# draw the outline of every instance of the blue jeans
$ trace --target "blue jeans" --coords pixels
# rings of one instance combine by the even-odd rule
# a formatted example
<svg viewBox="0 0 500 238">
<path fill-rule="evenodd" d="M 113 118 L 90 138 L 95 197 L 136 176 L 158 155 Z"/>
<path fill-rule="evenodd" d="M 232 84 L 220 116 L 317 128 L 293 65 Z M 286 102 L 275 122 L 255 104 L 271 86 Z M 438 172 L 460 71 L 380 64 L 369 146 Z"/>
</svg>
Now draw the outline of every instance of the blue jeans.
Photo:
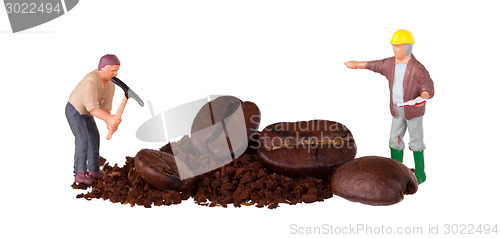
<svg viewBox="0 0 500 238">
<path fill-rule="evenodd" d="M 89 115 L 82 115 L 68 102 L 65 109 L 65 113 L 72 132 L 75 137 L 74 174 L 78 172 L 87 172 L 87 168 L 93 171 L 99 171 L 99 154 L 100 136 L 93 116 Z"/>
</svg>

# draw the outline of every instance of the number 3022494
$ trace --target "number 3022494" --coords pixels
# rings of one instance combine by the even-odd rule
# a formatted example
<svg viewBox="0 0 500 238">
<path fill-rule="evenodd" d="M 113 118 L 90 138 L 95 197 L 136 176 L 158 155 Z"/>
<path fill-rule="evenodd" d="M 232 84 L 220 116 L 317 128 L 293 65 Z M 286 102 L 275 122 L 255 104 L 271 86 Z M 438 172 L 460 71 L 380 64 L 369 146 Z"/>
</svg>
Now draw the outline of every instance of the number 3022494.
<svg viewBox="0 0 500 238">
<path fill-rule="evenodd" d="M 454 234 L 452 235 L 459 234 L 498 234 L 498 228 L 496 224 L 492 225 L 486 224 L 476 224 L 478 225 L 470 224 L 445 224 L 444 227 L 444 233 L 447 234 Z"/>
<path fill-rule="evenodd" d="M 6 3 L 5 6 L 8 14 L 14 13 L 15 14 L 42 14 L 59 13 L 63 10 L 59 3 L 55 4 L 50 3 L 46 3 L 40 2 L 42 3 Z"/>
</svg>

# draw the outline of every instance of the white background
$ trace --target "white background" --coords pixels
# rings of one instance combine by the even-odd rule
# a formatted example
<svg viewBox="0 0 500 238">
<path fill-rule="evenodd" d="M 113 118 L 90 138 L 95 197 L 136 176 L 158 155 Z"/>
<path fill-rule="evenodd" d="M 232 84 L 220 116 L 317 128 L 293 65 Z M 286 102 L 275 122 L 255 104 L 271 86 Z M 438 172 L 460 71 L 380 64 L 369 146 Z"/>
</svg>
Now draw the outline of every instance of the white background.
<svg viewBox="0 0 500 238">
<path fill-rule="evenodd" d="M 349 1 L 125 1 L 82 1 L 70 12 L 50 22 L 12 35 L 6 12 L 0 9 L 0 72 L 1 114 L 0 231 L 3 237 L 71 236 L 156 237 L 219 235 L 223 237 L 292 237 L 290 225 L 307 226 L 363 224 L 374 226 L 422 226 L 425 233 L 429 224 L 499 224 L 498 214 L 499 128 L 496 117 L 499 83 L 498 68 L 500 19 L 495 1 Z M 415 195 L 408 196 L 400 203 L 392 206 L 376 207 L 353 203 L 338 197 L 311 204 L 283 205 L 276 209 L 248 207 L 210 208 L 195 205 L 192 199 L 177 205 L 148 209 L 98 200 L 88 201 L 74 198 L 84 191 L 72 189 L 74 140 L 64 114 L 64 108 L 71 92 L 85 74 L 96 68 L 100 57 L 108 53 L 116 54 L 122 62 L 119 77 L 144 99 L 152 102 L 156 113 L 213 94 L 229 94 L 258 104 L 262 114 L 261 129 L 274 122 L 322 119 L 339 121 L 349 127 L 357 141 L 359 156 L 374 155 L 389 156 L 388 137 L 390 128 L 389 93 L 385 77 L 367 70 L 349 70 L 342 63 L 349 60 L 373 60 L 392 56 L 390 41 L 393 32 L 402 28 L 412 31 L 415 37 L 414 54 L 427 68 L 435 84 L 435 97 L 428 102 L 424 123 L 426 144 L 425 159 L 428 178 Z M 143 108 L 129 100 L 119 129 L 111 141 L 105 140 L 106 128 L 102 121 L 96 120 L 101 133 L 101 154 L 112 164 L 124 165 L 125 156 L 133 156 L 142 148 L 159 148 L 165 143 L 144 143 L 135 138 L 136 129 L 151 116 L 147 104 Z M 114 100 L 114 112 L 122 99 L 121 91 L 118 87 Z M 411 151 L 406 149 L 405 165 L 413 167 Z"/>
</svg>

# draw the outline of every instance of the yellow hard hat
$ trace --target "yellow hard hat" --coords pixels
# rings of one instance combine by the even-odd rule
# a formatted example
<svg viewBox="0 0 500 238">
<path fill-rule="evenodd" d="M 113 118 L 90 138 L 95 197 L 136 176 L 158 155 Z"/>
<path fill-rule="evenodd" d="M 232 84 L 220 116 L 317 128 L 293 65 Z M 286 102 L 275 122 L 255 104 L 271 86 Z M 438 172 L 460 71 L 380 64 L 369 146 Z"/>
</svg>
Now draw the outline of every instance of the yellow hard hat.
<svg viewBox="0 0 500 238">
<path fill-rule="evenodd" d="M 402 44 L 411 44 L 411 45 L 415 43 L 414 40 L 412 33 L 410 31 L 402 29 L 396 31 L 393 35 L 390 43 L 393 44 L 397 45 Z"/>
</svg>

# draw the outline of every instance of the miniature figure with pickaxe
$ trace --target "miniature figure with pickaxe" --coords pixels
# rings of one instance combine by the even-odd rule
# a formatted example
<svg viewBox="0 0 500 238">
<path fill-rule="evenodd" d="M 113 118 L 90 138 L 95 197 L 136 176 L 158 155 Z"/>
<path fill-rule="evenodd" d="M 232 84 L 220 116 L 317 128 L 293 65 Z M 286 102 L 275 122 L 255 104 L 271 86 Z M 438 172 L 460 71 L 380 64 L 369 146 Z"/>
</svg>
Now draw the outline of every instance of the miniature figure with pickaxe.
<svg viewBox="0 0 500 238">
<path fill-rule="evenodd" d="M 91 185 L 92 180 L 88 175 L 96 178 L 100 178 L 104 175 L 99 172 L 99 151 L 100 139 L 98 130 L 93 117 L 97 117 L 105 122 L 109 131 L 107 138 L 109 140 L 118 127 L 121 122 L 121 117 L 128 98 L 131 97 L 137 100 L 142 107 L 144 104 L 140 98 L 122 82 L 116 77 L 120 66 L 120 61 L 115 55 L 107 54 L 100 59 L 98 69 L 92 71 L 86 75 L 76 87 L 71 94 L 65 109 L 66 118 L 75 137 L 75 149 L 74 164 L 75 182 Z M 121 87 L 125 92 L 125 96 L 116 114 L 112 116 L 111 109 L 115 88 L 115 84 Z"/>
</svg>

